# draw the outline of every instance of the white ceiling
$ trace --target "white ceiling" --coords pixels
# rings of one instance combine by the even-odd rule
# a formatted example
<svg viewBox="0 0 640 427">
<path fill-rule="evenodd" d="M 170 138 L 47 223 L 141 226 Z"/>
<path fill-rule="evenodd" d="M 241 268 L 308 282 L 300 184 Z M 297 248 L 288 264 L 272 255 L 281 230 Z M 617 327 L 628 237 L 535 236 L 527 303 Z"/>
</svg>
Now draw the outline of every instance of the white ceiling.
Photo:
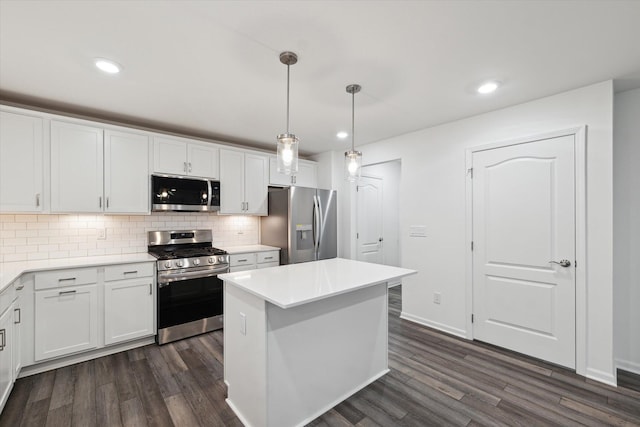
<svg viewBox="0 0 640 427">
<path fill-rule="evenodd" d="M 351 128 L 351 99 L 344 86 L 351 83 L 362 84 L 362 92 L 356 95 L 356 146 L 609 79 L 621 79 L 623 89 L 640 83 L 640 1 L 170 1 L 28 1 L 0 0 L 0 97 L 75 112 L 80 111 L 124 121 L 275 149 L 275 135 L 285 132 L 286 67 L 279 62 L 279 53 L 287 49 L 298 53 L 299 63 L 291 67 L 291 131 L 301 139 L 301 154 L 348 148 L 349 140 L 337 140 L 335 133 Z M 92 66 L 94 57 L 109 57 L 125 67 L 117 77 L 101 74 Z M 499 79 L 504 85 L 494 95 L 480 96 L 473 91 L 484 79 Z"/>
</svg>

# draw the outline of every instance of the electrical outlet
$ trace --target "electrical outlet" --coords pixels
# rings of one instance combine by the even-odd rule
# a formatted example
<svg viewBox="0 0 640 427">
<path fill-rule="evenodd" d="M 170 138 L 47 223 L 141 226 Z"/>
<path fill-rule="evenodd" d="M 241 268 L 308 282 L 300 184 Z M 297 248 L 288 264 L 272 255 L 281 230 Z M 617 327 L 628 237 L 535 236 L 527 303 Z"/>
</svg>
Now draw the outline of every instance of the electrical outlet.
<svg viewBox="0 0 640 427">
<path fill-rule="evenodd" d="M 433 301 L 436 304 L 440 304 L 441 302 L 441 293 L 439 292 L 434 292 Z"/>
<path fill-rule="evenodd" d="M 244 313 L 240 312 L 240 332 L 242 335 L 246 335 L 246 316 Z"/>
<path fill-rule="evenodd" d="M 98 228 L 96 229 L 97 235 L 97 239 L 100 240 L 106 240 L 106 228 Z"/>
</svg>

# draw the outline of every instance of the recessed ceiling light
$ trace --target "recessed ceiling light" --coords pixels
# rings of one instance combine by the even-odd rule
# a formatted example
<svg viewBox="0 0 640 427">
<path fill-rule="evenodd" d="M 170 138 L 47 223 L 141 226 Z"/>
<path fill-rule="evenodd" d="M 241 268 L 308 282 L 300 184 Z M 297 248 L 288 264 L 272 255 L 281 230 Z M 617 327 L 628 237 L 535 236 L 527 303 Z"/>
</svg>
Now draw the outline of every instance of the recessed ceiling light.
<svg viewBox="0 0 640 427">
<path fill-rule="evenodd" d="M 101 58 L 95 59 L 95 64 L 97 68 L 106 73 L 112 74 L 116 74 L 120 72 L 122 67 L 120 65 L 113 61 Z"/>
<path fill-rule="evenodd" d="M 484 82 L 481 86 L 478 87 L 477 92 L 481 94 L 488 94 L 493 92 L 499 87 L 499 83 L 495 81 Z"/>
<path fill-rule="evenodd" d="M 337 138 L 342 139 L 344 139 L 348 137 L 348 133 L 344 131 L 341 131 L 336 134 Z"/>
</svg>

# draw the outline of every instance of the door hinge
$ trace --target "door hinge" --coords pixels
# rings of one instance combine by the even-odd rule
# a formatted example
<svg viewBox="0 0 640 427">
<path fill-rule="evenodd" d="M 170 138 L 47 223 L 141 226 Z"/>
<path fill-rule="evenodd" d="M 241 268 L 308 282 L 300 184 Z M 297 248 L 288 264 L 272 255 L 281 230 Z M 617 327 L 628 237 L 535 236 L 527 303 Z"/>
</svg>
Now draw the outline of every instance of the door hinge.
<svg viewBox="0 0 640 427">
<path fill-rule="evenodd" d="M 577 268 L 577 260 L 574 260 L 574 268 Z"/>
<path fill-rule="evenodd" d="M 359 239 L 359 233 L 356 233 L 356 238 Z"/>
<path fill-rule="evenodd" d="M 471 314 L 471 323 L 474 323 L 474 316 L 475 315 Z"/>
<path fill-rule="evenodd" d="M 473 168 L 469 168 L 467 171 L 467 172 L 470 176 L 471 179 L 473 179 Z"/>
<path fill-rule="evenodd" d="M 474 243 L 475 242 L 471 241 L 471 246 L 470 244 L 471 248 L 471 251 L 475 250 L 474 249 Z"/>
</svg>

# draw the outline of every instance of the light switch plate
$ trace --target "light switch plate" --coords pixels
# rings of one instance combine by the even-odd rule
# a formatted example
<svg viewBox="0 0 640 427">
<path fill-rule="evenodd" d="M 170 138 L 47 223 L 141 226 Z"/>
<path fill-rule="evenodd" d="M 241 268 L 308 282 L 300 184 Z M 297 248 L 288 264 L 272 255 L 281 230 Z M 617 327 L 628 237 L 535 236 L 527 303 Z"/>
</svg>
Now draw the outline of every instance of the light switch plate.
<svg viewBox="0 0 640 427">
<path fill-rule="evenodd" d="M 97 239 L 100 240 L 106 240 L 106 228 L 98 228 L 96 229 L 97 235 Z"/>
<path fill-rule="evenodd" d="M 246 335 L 246 315 L 243 313 L 241 312 L 239 313 L 240 317 L 240 332 L 242 335 Z"/>
</svg>

